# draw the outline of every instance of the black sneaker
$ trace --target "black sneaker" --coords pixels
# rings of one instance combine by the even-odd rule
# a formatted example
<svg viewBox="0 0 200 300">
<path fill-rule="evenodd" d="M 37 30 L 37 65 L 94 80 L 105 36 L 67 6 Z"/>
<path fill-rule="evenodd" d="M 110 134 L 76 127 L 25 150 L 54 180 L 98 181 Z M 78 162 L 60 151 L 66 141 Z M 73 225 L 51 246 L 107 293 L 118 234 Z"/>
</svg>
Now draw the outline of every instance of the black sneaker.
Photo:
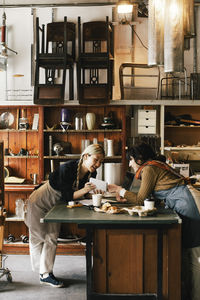
<svg viewBox="0 0 200 300">
<path fill-rule="evenodd" d="M 54 273 L 49 273 L 49 276 L 47 278 L 43 278 L 43 276 L 44 275 L 40 274 L 40 284 L 50 285 L 54 287 L 61 288 L 59 287 L 63 287 L 64 283 L 58 280 L 57 280 L 53 274 Z"/>
</svg>

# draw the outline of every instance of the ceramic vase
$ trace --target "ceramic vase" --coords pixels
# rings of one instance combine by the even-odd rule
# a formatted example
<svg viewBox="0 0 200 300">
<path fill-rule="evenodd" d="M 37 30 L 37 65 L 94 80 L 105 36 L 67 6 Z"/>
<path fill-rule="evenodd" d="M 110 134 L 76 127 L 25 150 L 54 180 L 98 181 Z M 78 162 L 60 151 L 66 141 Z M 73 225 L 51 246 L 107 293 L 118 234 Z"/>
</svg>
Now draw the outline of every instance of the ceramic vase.
<svg viewBox="0 0 200 300">
<path fill-rule="evenodd" d="M 95 127 L 96 115 L 93 113 L 87 113 L 86 116 L 86 121 L 87 129 L 90 130 L 94 129 Z"/>
</svg>

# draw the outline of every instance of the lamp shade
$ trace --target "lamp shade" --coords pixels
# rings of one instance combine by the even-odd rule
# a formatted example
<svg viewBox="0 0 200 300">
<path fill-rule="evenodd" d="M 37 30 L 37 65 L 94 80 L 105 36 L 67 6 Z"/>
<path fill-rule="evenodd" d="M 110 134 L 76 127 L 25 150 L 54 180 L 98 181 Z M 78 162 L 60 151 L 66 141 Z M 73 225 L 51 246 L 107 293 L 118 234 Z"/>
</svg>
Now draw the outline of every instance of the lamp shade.
<svg viewBox="0 0 200 300">
<path fill-rule="evenodd" d="M 164 8 L 163 1 L 157 0 L 149 0 L 148 31 L 148 64 L 151 65 L 163 65 L 164 63 Z"/>
<path fill-rule="evenodd" d="M 148 31 L 148 65 L 164 65 L 164 72 L 183 72 L 184 68 L 184 37 L 189 38 L 193 37 L 195 35 L 194 20 L 194 0 L 149 0 L 149 8 Z"/>
<path fill-rule="evenodd" d="M 184 29 L 184 36 L 187 38 L 194 37 L 195 35 L 194 17 L 194 0 L 184 0 L 184 12 L 183 19 L 184 25 L 183 23 Z"/>
<path fill-rule="evenodd" d="M 184 37 L 183 24 L 184 0 L 166 0 L 165 3 L 165 11 L 164 34 L 164 72 L 183 72 L 184 68 Z"/>
</svg>

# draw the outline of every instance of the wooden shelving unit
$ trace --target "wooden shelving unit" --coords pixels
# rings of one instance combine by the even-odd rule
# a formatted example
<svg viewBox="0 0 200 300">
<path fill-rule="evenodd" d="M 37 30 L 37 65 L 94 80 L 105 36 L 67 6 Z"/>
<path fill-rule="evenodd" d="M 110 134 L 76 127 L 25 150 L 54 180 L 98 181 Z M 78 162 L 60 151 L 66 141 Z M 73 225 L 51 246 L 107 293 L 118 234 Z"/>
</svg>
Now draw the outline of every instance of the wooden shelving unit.
<svg viewBox="0 0 200 300">
<path fill-rule="evenodd" d="M 17 242 L 11 243 L 4 243 L 4 253 L 28 253 L 28 245 L 18 241 L 21 235 L 28 235 L 28 229 L 22 220 L 15 216 L 15 203 L 16 199 L 21 199 L 26 200 L 35 188 L 31 178 L 31 174 L 37 173 L 38 184 L 47 179 L 50 171 L 50 161 L 54 161 L 54 167 L 58 166 L 60 162 L 72 159 L 79 159 L 81 151 L 81 139 L 89 139 L 92 144 L 93 138 L 97 138 L 98 142 L 103 144 L 105 138 L 114 140 L 115 155 L 111 157 L 106 157 L 104 162 L 122 162 L 125 167 L 126 161 L 125 155 L 126 139 L 126 107 L 117 105 L 84 106 L 80 105 L 68 105 L 42 106 L 36 105 L 20 105 L 0 106 L 0 114 L 7 112 L 11 113 L 14 118 L 14 122 L 6 128 L 1 128 L 2 124 L 0 122 L 0 139 L 4 141 L 4 147 L 10 150 L 12 154 L 4 156 L 4 165 L 9 169 L 10 175 L 26 179 L 23 184 L 5 184 L 5 207 L 7 211 L 7 215 L 5 229 L 5 239 L 10 234 L 14 235 Z M 96 116 L 96 126 L 94 130 L 82 129 L 84 130 L 75 130 L 74 125 L 74 116 L 80 112 L 84 115 L 88 112 L 94 112 Z M 71 153 L 65 153 L 65 155 L 49 155 L 49 135 L 52 135 L 53 143 L 58 142 L 63 143 L 67 142 L 71 143 Z M 46 124 L 50 127 L 55 125 L 59 126 L 60 122 L 61 108 L 64 107 L 70 110 L 72 127 L 68 130 L 64 131 L 58 127 L 54 130 L 46 129 Z M 58 252 L 61 254 L 83 254 L 84 245 L 78 244 L 71 245 L 58 243 Z M 108 115 L 109 112 L 113 112 L 116 124 L 116 128 L 112 129 L 104 129 L 100 128 L 104 116 Z M 18 120 L 22 108 L 25 112 L 29 123 L 29 130 L 18 130 Z M 74 234 L 85 234 L 76 226 L 72 225 L 67 228 L 65 228 L 66 232 Z M 33 117 L 35 113 L 39 113 L 39 122 L 37 130 L 32 130 Z M 21 147 L 27 151 L 27 155 L 19 155 Z"/>
</svg>

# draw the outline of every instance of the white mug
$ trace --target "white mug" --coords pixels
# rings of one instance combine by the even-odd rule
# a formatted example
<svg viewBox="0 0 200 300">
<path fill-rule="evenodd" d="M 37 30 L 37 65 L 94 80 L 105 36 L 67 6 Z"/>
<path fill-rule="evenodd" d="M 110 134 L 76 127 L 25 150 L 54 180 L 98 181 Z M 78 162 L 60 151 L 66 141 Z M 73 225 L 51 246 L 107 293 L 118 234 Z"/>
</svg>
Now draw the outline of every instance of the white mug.
<svg viewBox="0 0 200 300">
<path fill-rule="evenodd" d="M 145 209 L 149 210 L 147 209 L 153 209 L 155 205 L 155 201 L 150 200 L 146 199 L 145 201 L 144 199 L 144 205 Z"/>
<path fill-rule="evenodd" d="M 100 207 L 101 205 L 102 198 L 102 194 L 94 194 L 92 195 L 93 205 L 95 207 Z"/>
</svg>

